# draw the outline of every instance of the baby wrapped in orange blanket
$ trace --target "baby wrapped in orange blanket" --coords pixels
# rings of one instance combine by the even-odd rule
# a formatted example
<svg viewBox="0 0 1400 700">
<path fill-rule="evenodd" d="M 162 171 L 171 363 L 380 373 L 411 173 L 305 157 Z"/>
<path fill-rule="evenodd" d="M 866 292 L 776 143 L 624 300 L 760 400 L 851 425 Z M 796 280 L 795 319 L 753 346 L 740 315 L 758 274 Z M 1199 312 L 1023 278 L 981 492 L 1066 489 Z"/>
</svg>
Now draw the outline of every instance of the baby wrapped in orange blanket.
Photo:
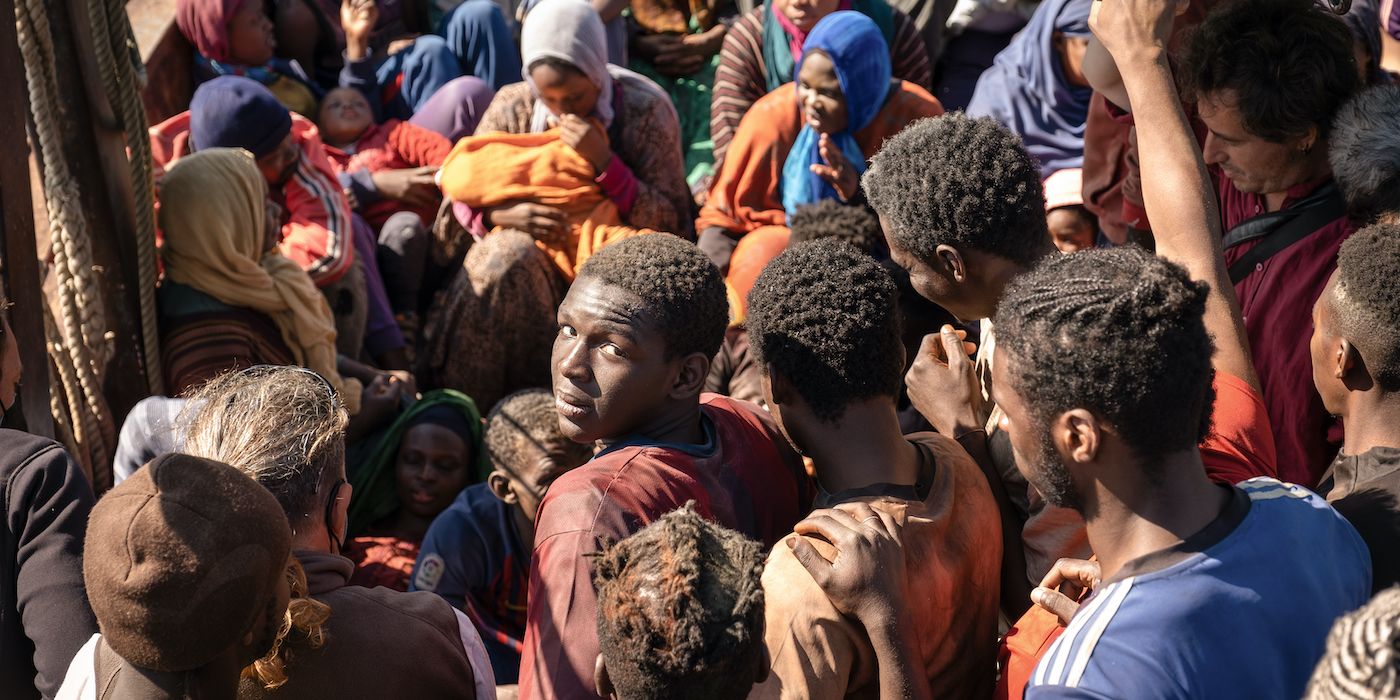
<svg viewBox="0 0 1400 700">
<path fill-rule="evenodd" d="M 563 240 L 536 240 L 536 244 L 550 257 L 567 280 L 572 281 L 578 269 L 596 250 L 624 238 L 654 231 L 623 226 L 617 208 L 596 183 L 594 169 L 581 155 L 560 140 L 557 128 L 541 133 L 515 134 L 497 132 L 465 138 L 458 142 L 441 167 L 440 181 L 444 196 L 479 211 L 524 199 L 559 208 L 566 213 L 570 234 Z"/>
</svg>

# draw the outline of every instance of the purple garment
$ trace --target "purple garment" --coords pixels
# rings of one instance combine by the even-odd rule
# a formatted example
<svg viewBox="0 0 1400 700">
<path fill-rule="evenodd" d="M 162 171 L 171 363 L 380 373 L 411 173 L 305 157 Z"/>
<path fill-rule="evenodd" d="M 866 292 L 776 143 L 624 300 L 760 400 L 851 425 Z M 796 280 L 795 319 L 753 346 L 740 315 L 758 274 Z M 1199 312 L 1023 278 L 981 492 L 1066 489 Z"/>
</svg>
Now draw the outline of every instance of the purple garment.
<svg viewBox="0 0 1400 700">
<path fill-rule="evenodd" d="M 1400 41 L 1400 2 L 1397 2 L 1392 5 L 1389 16 L 1385 22 L 1385 28 L 1387 33 L 1393 38 Z"/>
<path fill-rule="evenodd" d="M 358 214 L 352 215 L 356 257 L 363 267 L 367 290 L 368 310 L 364 347 L 371 357 L 377 357 L 389 351 L 405 348 L 406 343 L 394 316 L 377 262 L 377 237 L 367 222 Z"/>
<path fill-rule="evenodd" d="M 495 94 L 491 86 L 480 79 L 472 76 L 466 76 L 456 79 L 443 86 L 416 111 L 409 122 L 440 134 L 454 142 L 475 132 L 476 127 Z"/>
<path fill-rule="evenodd" d="M 996 58 L 991 68 L 982 75 L 967 109 L 968 116 L 992 116 L 1021 137 L 1027 149 L 1040 165 L 1043 178 L 1061 169 L 1082 167 L 1085 125 L 1093 89 L 1070 84 L 1065 76 L 1053 43 L 1053 35 L 1057 33 L 1072 37 L 1089 37 L 1088 17 L 1092 0 L 1045 0 L 1036 10 L 1029 23 Z"/>
</svg>

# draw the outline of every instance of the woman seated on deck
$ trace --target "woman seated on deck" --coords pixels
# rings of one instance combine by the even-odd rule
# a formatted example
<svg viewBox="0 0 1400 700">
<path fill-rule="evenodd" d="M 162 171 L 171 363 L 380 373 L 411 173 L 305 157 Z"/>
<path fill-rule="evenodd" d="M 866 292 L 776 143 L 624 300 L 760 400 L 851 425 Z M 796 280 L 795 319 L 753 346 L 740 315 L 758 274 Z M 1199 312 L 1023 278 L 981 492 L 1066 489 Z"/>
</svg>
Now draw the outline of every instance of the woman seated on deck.
<svg viewBox="0 0 1400 700">
<path fill-rule="evenodd" d="M 828 16 L 812 28 L 798 70 L 798 81 L 765 95 L 746 114 L 697 222 L 701 246 L 743 295 L 746 286 L 734 274 L 748 269 L 751 278 L 787 244 L 789 218 L 799 206 L 830 198 L 855 205 L 862 200 L 858 183 L 868 161 L 888 139 L 913 121 L 943 113 L 940 104 L 924 88 L 892 77 L 889 55 L 877 24 L 861 13 L 842 11 Z"/>
<path fill-rule="evenodd" d="M 796 79 L 796 65 L 801 58 L 808 35 L 819 21 L 837 10 L 854 10 L 871 18 L 879 28 L 886 45 L 894 76 L 926 89 L 932 85 L 932 71 L 926 49 L 912 21 L 904 13 L 893 9 L 883 0 L 773 0 L 768 5 L 760 5 L 733 23 L 724 39 L 712 94 L 711 132 L 714 143 L 715 170 L 721 169 L 728 149 L 746 112 L 763 96 Z"/>
<path fill-rule="evenodd" d="M 165 239 L 160 252 L 165 276 L 157 293 L 165 383 L 172 395 L 184 395 L 222 373 L 259 365 L 295 365 L 317 372 L 339 391 L 353 417 L 346 435 L 350 441 L 367 434 L 394 414 L 403 398 L 416 392 L 406 375 L 389 375 L 337 356 L 335 327 L 328 304 L 305 271 L 277 251 L 277 227 L 266 200 L 267 184 L 250 154 L 240 149 L 210 148 L 180 159 L 164 174 L 159 221 Z"/>
<path fill-rule="evenodd" d="M 577 179 L 578 190 L 557 200 L 558 182 L 500 203 L 489 199 L 501 191 L 483 185 L 485 179 L 508 176 L 491 168 L 467 167 L 459 190 L 451 156 L 442 175 L 445 196 L 460 201 L 473 190 L 483 198 L 464 217 L 476 240 L 436 312 L 426 325 L 429 340 L 420 374 L 426 385 L 453 388 L 471 395 L 484 411 L 515 389 L 549 385 L 550 354 L 556 327 L 554 314 L 567 289 L 571 264 L 577 264 L 577 238 L 582 232 L 575 205 L 605 199 L 617 219 L 604 224 L 682 234 L 688 227 L 689 195 L 684 179 L 676 112 L 665 95 L 653 82 L 605 61 L 602 21 L 584 0 L 546 0 L 528 15 L 521 33 L 528 83 L 503 87 L 483 117 L 476 139 L 489 139 L 510 156 L 511 172 L 521 172 L 521 147 L 539 146 L 539 157 L 573 164 L 550 175 Z M 537 247 L 536 240 L 545 243 L 557 256 Z"/>
<path fill-rule="evenodd" d="M 427 393 L 380 435 L 366 441 L 360 450 L 352 446 L 347 453 L 348 478 L 353 488 L 348 514 L 350 539 L 344 554 L 357 565 L 349 583 L 367 587 L 382 586 L 406 592 L 419 549 L 432 521 L 452 504 L 467 485 L 484 481 L 489 468 L 483 447 L 483 424 L 472 399 L 456 391 L 442 390 Z"/>
</svg>

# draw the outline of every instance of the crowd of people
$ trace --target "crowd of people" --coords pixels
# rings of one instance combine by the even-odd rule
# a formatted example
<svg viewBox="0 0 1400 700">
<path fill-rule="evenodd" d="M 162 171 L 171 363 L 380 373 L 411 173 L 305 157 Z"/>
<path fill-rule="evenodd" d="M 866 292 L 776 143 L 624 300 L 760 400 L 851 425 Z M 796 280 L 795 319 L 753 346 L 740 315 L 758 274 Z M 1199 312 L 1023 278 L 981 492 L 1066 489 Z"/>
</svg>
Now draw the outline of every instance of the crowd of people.
<svg viewBox="0 0 1400 700">
<path fill-rule="evenodd" d="M 190 109 L 150 128 L 158 204 L 160 370 L 169 395 L 145 398 L 124 419 L 109 492 L 99 495 L 57 442 L 0 429 L 4 552 L 0 559 L 0 696 L 7 698 L 996 698 L 1400 698 L 1400 80 L 1387 71 L 1386 42 L 1400 41 L 1400 2 L 1285 0 L 747 0 L 178 0 L 175 21 L 196 55 Z M 0 324 L 0 407 L 10 408 L 22 374 L 16 337 Z"/>
</svg>

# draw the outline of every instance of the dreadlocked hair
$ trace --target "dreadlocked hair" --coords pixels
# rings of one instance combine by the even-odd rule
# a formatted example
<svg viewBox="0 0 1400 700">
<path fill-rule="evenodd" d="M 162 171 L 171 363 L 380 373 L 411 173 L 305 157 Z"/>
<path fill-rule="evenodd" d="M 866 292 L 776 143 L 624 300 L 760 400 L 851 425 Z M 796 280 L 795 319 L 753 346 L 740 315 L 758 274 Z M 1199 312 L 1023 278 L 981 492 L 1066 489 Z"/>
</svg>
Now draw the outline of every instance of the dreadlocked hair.
<svg viewBox="0 0 1400 700">
<path fill-rule="evenodd" d="M 699 352 L 710 358 L 718 352 L 729 322 L 729 306 L 723 278 L 710 259 L 693 244 L 671 234 L 646 234 L 625 239 L 604 248 L 590 257 L 580 270 L 577 279 L 591 278 L 634 294 L 640 299 L 640 308 L 632 310 L 641 312 L 653 323 L 664 339 L 666 360 Z"/>
<path fill-rule="evenodd" d="M 1356 347 L 1364 359 L 1367 370 L 1382 390 L 1389 392 L 1400 391 L 1400 287 L 1395 283 L 1400 277 L 1400 224 L 1373 224 L 1360 230 L 1345 241 L 1339 250 L 1333 307 L 1340 322 L 1342 335 Z"/>
<path fill-rule="evenodd" d="M 331 607 L 308 596 L 308 586 L 304 571 L 299 562 L 293 558 L 285 574 L 290 584 L 291 598 L 270 650 L 267 654 L 242 670 L 241 678 L 256 682 L 268 691 L 277 688 L 288 682 L 287 670 L 298 653 L 323 647 L 326 639 L 324 625 L 331 615 Z M 275 605 L 275 600 L 268 605 Z"/>
<path fill-rule="evenodd" d="M 1049 258 L 1010 285 L 994 319 L 999 347 L 1012 361 L 1006 366 L 1015 388 L 1042 426 L 1067 410 L 1086 409 L 1113 427 L 1138 457 L 1153 466 L 1161 457 L 1196 446 L 1209 430 L 1213 400 L 1212 342 L 1203 320 L 1208 286 L 1192 280 L 1183 268 L 1134 246 L 1083 251 Z"/>
<path fill-rule="evenodd" d="M 760 367 L 770 367 L 790 382 L 816 417 L 830 424 L 838 421 L 852 402 L 882 397 L 894 400 L 900 389 L 904 366 L 896 284 L 880 264 L 849 244 L 830 239 L 795 244 L 771 261 L 757 280 L 749 296 L 747 326 L 752 349 Z"/>
<path fill-rule="evenodd" d="M 883 235 L 878 219 L 872 211 L 863 205 L 843 204 L 833 199 L 822 199 L 814 203 L 799 206 L 787 223 L 791 231 L 790 246 L 802 242 L 829 238 L 843 241 L 872 256 L 885 253 Z"/>
<path fill-rule="evenodd" d="M 1400 696 L 1400 587 L 1392 587 L 1379 593 L 1363 608 L 1338 619 L 1329 633 L 1325 652 L 1309 683 L 1305 697 L 1309 700 L 1365 700 Z"/>
<path fill-rule="evenodd" d="M 587 462 L 592 455 L 591 446 L 568 440 L 561 432 L 553 393 L 546 389 L 534 388 L 513 393 L 497 403 L 488 415 L 484 441 L 486 450 L 493 466 L 517 477 L 532 468 L 530 462 L 536 458 L 529 446 L 548 452 L 550 448 L 561 450 L 566 458 L 561 466 L 572 468 Z"/>
<path fill-rule="evenodd" d="M 972 119 L 959 112 L 916 121 L 885 142 L 862 178 L 862 187 L 875 211 L 882 217 L 892 243 L 928 264 L 936 259 L 936 248 L 941 244 L 989 253 L 1028 267 L 1054 249 L 1047 227 L 1043 186 L 1038 167 L 1015 134 L 990 118 Z"/>
<path fill-rule="evenodd" d="M 734 698 L 746 696 L 756 678 L 764 634 L 764 597 L 760 579 L 764 562 L 762 545 L 706 520 L 697 513 L 692 501 L 596 555 L 593 581 L 597 592 L 600 651 L 619 697 L 635 700 Z"/>
</svg>

